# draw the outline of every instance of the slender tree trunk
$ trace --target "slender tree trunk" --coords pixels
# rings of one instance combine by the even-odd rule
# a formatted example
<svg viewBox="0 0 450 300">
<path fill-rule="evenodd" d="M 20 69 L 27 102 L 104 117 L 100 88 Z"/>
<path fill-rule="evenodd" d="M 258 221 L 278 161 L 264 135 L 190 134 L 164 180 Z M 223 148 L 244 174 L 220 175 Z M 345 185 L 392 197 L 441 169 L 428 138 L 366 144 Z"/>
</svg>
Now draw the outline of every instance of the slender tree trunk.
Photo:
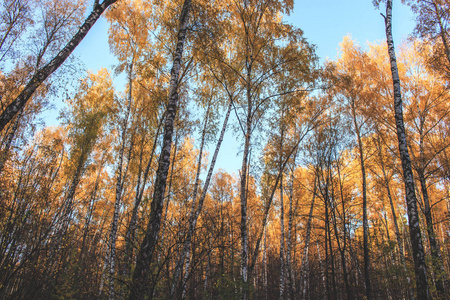
<svg viewBox="0 0 450 300">
<path fill-rule="evenodd" d="M 80 250 L 79 260 L 82 260 L 84 256 L 84 250 L 88 233 L 89 233 L 89 229 L 92 218 L 93 213 L 98 191 L 100 180 L 101 171 L 103 170 L 105 151 L 102 156 L 100 161 L 101 161 L 99 168 L 94 185 L 94 188 L 91 194 L 88 211 L 86 215 L 84 224 L 83 229 L 83 235 Z"/>
<path fill-rule="evenodd" d="M 279 252 L 280 258 L 280 299 L 284 299 L 285 281 L 285 271 L 286 269 L 284 256 L 285 254 L 285 236 L 284 213 L 283 180 L 283 170 L 282 161 L 283 145 L 284 125 L 281 125 L 280 140 L 280 169 L 279 171 L 281 175 L 280 178 L 279 190 L 280 192 L 280 254 Z"/>
<path fill-rule="evenodd" d="M 324 265 L 323 267 L 323 262 L 320 251 L 319 242 L 317 238 L 316 243 L 316 248 L 318 256 L 318 261 L 320 269 L 322 280 L 323 290 L 325 293 L 325 297 L 323 298 L 328 298 L 328 288 L 326 271 Z M 303 299 L 308 299 L 311 297 L 307 297 L 308 290 L 304 287 Z"/>
<path fill-rule="evenodd" d="M 337 173 L 338 171 L 339 188 L 342 210 L 342 218 L 343 226 L 342 224 L 343 235 L 342 248 L 337 237 L 338 246 L 341 254 L 342 269 L 346 295 L 349 300 L 353 299 L 353 296 L 351 292 L 348 277 L 346 258 L 345 251 L 346 253 L 347 241 L 346 218 L 346 210 L 344 197 L 343 190 L 343 184 L 340 171 L 339 161 L 338 160 Z M 335 234 L 338 235 L 337 225 L 335 222 Z M 334 218 L 336 221 L 336 216 L 334 213 Z"/>
<path fill-rule="evenodd" d="M 317 191 L 317 180 L 315 176 L 314 181 L 313 192 L 312 199 L 308 216 L 306 227 L 305 239 L 303 253 L 301 266 L 300 283 L 300 289 L 302 293 L 303 299 L 306 299 L 306 288 L 308 281 L 308 260 L 310 240 L 312 224 L 313 213 L 315 200 Z M 322 274 L 323 276 L 323 271 Z"/>
<path fill-rule="evenodd" d="M 378 140 L 377 142 L 379 151 L 377 151 L 379 156 L 382 171 L 383 177 L 383 179 L 387 193 L 388 199 L 389 199 L 392 216 L 393 221 L 394 225 L 394 229 L 400 254 L 400 259 L 402 264 L 406 269 L 406 264 L 404 254 L 404 250 L 400 232 L 394 204 L 390 187 L 389 182 L 388 175 L 387 177 L 384 161 L 382 155 L 382 149 L 381 142 Z"/>
<path fill-rule="evenodd" d="M 261 243 L 265 226 L 266 226 L 272 202 L 283 172 L 286 166 L 292 155 L 292 154 L 296 152 L 300 143 L 306 135 L 306 134 L 311 128 L 299 137 L 299 138 L 294 146 L 289 153 L 285 158 L 275 180 L 275 182 L 270 195 L 268 198 L 267 203 L 265 204 L 263 216 L 260 228 L 261 229 L 256 240 L 255 246 L 253 251 L 252 260 L 250 265 L 248 273 L 250 277 L 256 264 L 256 261 L 258 256 Z"/>
<path fill-rule="evenodd" d="M 133 63 L 131 63 L 129 67 L 129 72 L 128 76 L 129 81 L 128 102 L 127 109 L 125 113 L 125 118 L 122 125 L 121 138 L 121 145 L 119 151 L 118 165 L 117 169 L 116 188 L 115 201 L 109 239 L 109 245 L 110 249 L 109 254 L 109 300 L 115 300 L 115 287 L 114 283 L 115 273 L 116 247 L 116 239 L 118 227 L 118 223 L 120 208 L 120 204 L 122 196 L 124 179 L 123 172 L 124 153 L 126 145 L 126 135 L 131 108 L 132 98 L 132 85 L 133 81 L 132 77 L 133 69 Z M 131 153 L 131 146 L 129 150 Z"/>
<path fill-rule="evenodd" d="M 294 166 L 290 173 L 289 184 L 289 195 L 288 193 L 289 201 L 288 224 L 286 252 L 286 258 L 288 274 L 287 286 L 288 288 L 288 299 L 294 299 L 294 288 L 295 280 L 293 274 L 293 268 L 294 268 L 291 255 L 292 251 L 292 238 L 293 216 L 294 213 L 293 208 L 293 202 L 294 194 L 293 189 L 294 179 L 295 157 L 294 155 Z"/>
<path fill-rule="evenodd" d="M 410 290 L 409 287 L 411 279 L 408 275 L 403 245 L 402 238 L 399 228 L 396 214 L 395 209 L 393 197 L 391 192 L 389 179 L 386 173 L 386 169 L 383 158 L 382 153 L 382 146 L 381 142 L 378 138 L 376 141 L 377 145 L 377 150 L 381 166 L 382 173 L 385 186 L 390 205 L 392 217 L 394 225 L 394 230 L 396 237 L 398 247 L 399 251 L 400 261 L 401 265 L 403 266 L 404 274 L 406 274 L 407 285 L 404 291 L 407 298 L 411 298 Z"/>
<path fill-rule="evenodd" d="M 92 11 L 78 31 L 57 55 L 46 65 L 37 71 L 21 92 L 7 107 L 0 115 L 0 132 L 25 105 L 39 86 L 43 82 L 57 69 L 60 67 L 73 51 L 83 39 L 104 11 L 111 5 L 118 0 L 105 0 L 100 4 L 95 5 Z"/>
<path fill-rule="evenodd" d="M 325 248 L 325 271 L 326 291 L 326 299 L 331 300 L 331 295 L 329 285 L 329 250 L 328 246 L 329 232 L 328 228 L 329 228 L 328 224 L 329 220 L 328 205 L 328 201 L 327 197 L 324 197 L 324 202 L 325 208 L 324 212 L 325 224 L 324 228 Z"/>
<path fill-rule="evenodd" d="M 268 274 L 267 269 L 267 245 L 266 228 L 264 228 L 264 237 L 263 254 L 263 258 L 264 276 L 263 281 L 264 295 L 264 299 L 267 300 L 268 298 L 268 282 L 267 278 Z"/>
<path fill-rule="evenodd" d="M 182 298 L 186 293 L 186 285 L 190 272 L 190 250 L 192 246 L 191 243 L 194 233 L 196 226 L 197 221 L 200 214 L 202 210 L 203 204 L 209 187 L 219 152 L 226 130 L 229 118 L 231 112 L 232 104 L 233 100 L 231 98 L 225 117 L 220 134 L 211 162 L 203 188 L 202 193 L 200 197 L 197 205 L 195 210 L 195 202 L 192 203 L 189 224 L 189 228 L 183 247 L 182 254 L 175 268 L 174 281 L 176 285 L 181 275 L 182 268 L 184 263 L 184 268 L 185 272 L 184 274 L 181 288 L 182 292 Z"/>
<path fill-rule="evenodd" d="M 370 258 L 368 240 L 369 236 L 369 232 L 367 213 L 367 188 L 365 166 L 365 161 L 364 157 L 363 146 L 359 124 L 357 122 L 356 113 L 356 109 L 354 99 L 352 99 L 351 107 L 351 111 L 358 145 L 359 157 L 361 172 L 362 186 L 363 208 L 363 240 L 364 262 L 364 273 L 366 293 L 367 300 L 372 300 L 372 292 L 370 278 Z"/>
<path fill-rule="evenodd" d="M 73 202 L 75 195 L 76 190 L 80 181 L 85 168 L 85 164 L 89 154 L 87 149 L 82 149 L 80 156 L 77 161 L 77 167 L 70 183 L 66 198 L 64 202 L 63 209 L 63 213 L 59 222 L 59 228 L 58 233 L 59 237 L 57 237 L 58 240 L 62 239 L 66 232 L 68 228 L 73 208 Z"/>
<path fill-rule="evenodd" d="M 417 295 L 419 299 L 427 300 L 431 298 L 429 291 L 427 279 L 427 272 L 425 260 L 425 256 L 419 222 L 419 217 L 417 207 L 417 201 L 415 193 L 415 186 L 412 172 L 410 156 L 409 155 L 403 118 L 402 97 L 399 77 L 392 32 L 392 0 L 387 0 L 385 22 L 388 51 L 390 60 L 393 83 L 395 117 L 397 133 L 399 151 L 402 164 L 404 178 L 410 233 L 413 255 L 415 269 L 416 281 Z"/>
<path fill-rule="evenodd" d="M 106 151 L 104 151 L 100 160 L 100 164 L 98 170 L 95 183 L 94 184 L 94 188 L 91 194 L 89 207 L 88 212 L 85 218 L 85 223 L 83 229 L 83 235 L 80 249 L 80 253 L 78 259 L 80 266 L 84 271 L 86 264 L 85 252 L 86 244 L 86 240 L 88 236 L 93 214 L 96 202 L 97 195 L 99 187 L 101 174 L 105 161 L 105 157 Z M 81 278 L 79 271 L 77 275 L 79 281 L 83 281 L 84 278 Z M 86 253 L 90 253 L 90 245 L 88 245 Z M 95 240 L 96 233 L 95 232 L 91 241 Z M 101 285 L 103 282 L 103 273 L 101 273 L 102 278 L 101 281 Z M 101 218 L 103 220 L 103 214 Z M 99 293 L 101 295 L 101 289 Z"/>
<path fill-rule="evenodd" d="M 248 239 L 247 216 L 247 187 L 248 159 L 249 155 L 252 126 L 252 112 L 251 85 L 250 81 L 251 67 L 249 67 L 247 74 L 247 117 L 243 157 L 241 170 L 240 187 L 241 218 L 240 226 L 241 238 L 241 266 L 240 270 L 241 276 L 242 290 L 241 299 L 246 300 L 248 297 Z"/>
<path fill-rule="evenodd" d="M 189 19 L 189 15 L 191 7 L 191 0 L 185 0 L 181 11 L 176 49 L 174 55 L 173 68 L 172 66 L 169 93 L 169 101 L 167 107 L 167 114 L 165 122 L 163 142 L 156 178 L 153 199 L 151 206 L 150 218 L 145 236 L 138 255 L 132 283 L 131 287 L 130 300 L 140 300 L 145 298 L 148 294 L 147 281 L 149 276 L 153 253 L 155 249 L 159 234 L 163 204 L 163 199 L 165 191 L 167 176 L 169 169 L 173 130 L 174 122 L 178 105 L 178 86 L 179 75 L 183 50 Z"/>
<path fill-rule="evenodd" d="M 280 249 L 279 257 L 280 261 L 280 299 L 284 299 L 285 279 L 285 262 L 284 258 L 285 246 L 284 240 L 285 238 L 284 230 L 285 232 L 284 225 L 284 217 L 283 184 L 283 175 L 281 175 L 279 188 L 280 194 Z"/>
<path fill-rule="evenodd" d="M 421 186 L 422 196 L 424 204 L 424 212 L 426 223 L 428 238 L 430 246 L 433 267 L 434 271 L 435 283 L 436 289 L 440 296 L 445 298 L 445 289 L 444 285 L 445 271 L 442 264 L 442 259 L 439 247 L 434 229 L 431 209 L 428 192 L 426 180 L 425 175 L 421 169 L 418 173 L 419 181 Z"/>
<path fill-rule="evenodd" d="M 192 198 L 190 218 L 189 217 L 190 222 L 194 218 L 196 210 L 196 202 L 200 177 L 202 163 L 203 153 L 208 122 L 210 103 L 207 109 L 203 128 L 202 132 L 201 143 L 199 151 L 197 167 L 196 175 L 194 183 L 193 193 Z M 174 274 L 171 286 L 170 293 L 172 300 L 175 295 L 177 287 L 179 284 L 179 280 L 186 255 L 189 255 L 189 249 L 184 249 L 190 247 L 183 245 L 183 249 L 175 267 Z M 194 232 L 188 232 L 184 243 L 190 243 L 190 240 Z M 195 225 L 193 229 L 195 231 Z M 186 269 L 186 275 L 188 272 Z M 189 241 L 187 240 L 189 236 Z M 190 229 L 190 223 L 189 226 Z"/>
<path fill-rule="evenodd" d="M 209 279 L 211 275 L 211 252 L 213 251 L 208 251 L 207 256 L 207 263 L 205 272 L 204 289 L 203 293 L 206 295 L 209 295 L 205 298 L 209 300 L 211 299 L 211 295 L 207 293 Z M 211 250 L 212 244 L 212 237 L 210 234 L 208 238 L 209 242 L 209 247 Z M 213 231 L 214 233 L 214 229 L 213 227 Z"/>
<path fill-rule="evenodd" d="M 423 211 L 425 216 L 428 237 L 431 253 L 433 270 L 434 276 L 435 286 L 438 293 L 442 298 L 446 298 L 444 285 L 445 279 L 445 271 L 443 267 L 441 254 L 434 229 L 433 219 L 427 185 L 427 178 L 425 174 L 427 165 L 424 149 L 424 118 L 420 118 L 419 123 L 419 131 L 420 135 L 419 140 L 419 152 L 420 162 L 419 160 L 420 167 L 416 169 L 419 179 L 422 195 L 424 207 Z"/>
<path fill-rule="evenodd" d="M 160 132 L 164 119 L 164 115 L 163 115 L 158 125 L 154 140 L 150 157 L 143 175 L 142 181 L 137 184 L 136 189 L 136 194 L 134 203 L 132 213 L 129 224 L 126 234 L 125 257 L 126 261 L 124 269 L 124 277 L 127 278 L 131 272 L 133 261 L 133 255 L 135 244 L 135 235 L 137 227 L 138 213 L 140 205 L 142 201 L 143 196 L 148 177 L 156 148 L 158 143 L 157 143 Z"/>
<path fill-rule="evenodd" d="M 330 198 L 329 192 L 329 188 L 332 183 L 331 180 L 331 174 L 329 174 L 328 175 L 326 186 L 326 195 L 325 199 L 326 203 L 326 227 L 328 235 L 329 250 L 330 258 L 331 274 L 333 293 L 333 299 L 337 299 L 337 288 L 336 283 L 335 266 L 333 249 L 331 237 L 330 219 L 330 208 L 332 211 L 331 202 L 331 197 L 333 196 L 332 194 Z M 328 173 L 330 173 L 330 169 L 329 168 Z M 327 167 L 331 168 L 331 166 Z"/>
</svg>

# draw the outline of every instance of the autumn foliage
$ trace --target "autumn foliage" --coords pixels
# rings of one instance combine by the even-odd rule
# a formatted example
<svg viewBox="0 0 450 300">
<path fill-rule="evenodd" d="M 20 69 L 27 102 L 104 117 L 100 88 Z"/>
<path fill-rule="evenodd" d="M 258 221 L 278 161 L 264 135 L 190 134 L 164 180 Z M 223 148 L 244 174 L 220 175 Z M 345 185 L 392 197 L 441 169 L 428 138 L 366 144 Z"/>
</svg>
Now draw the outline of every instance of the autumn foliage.
<svg viewBox="0 0 450 300">
<path fill-rule="evenodd" d="M 362 46 L 350 37 L 343 37 L 338 58 L 319 63 L 312 42 L 305 39 L 302 31 L 283 19 L 293 10 L 293 0 L 181 1 L 126 0 L 97 2 L 56 0 L 4 0 L 0 7 L 0 109 L 2 119 L 31 82 L 37 88 L 0 131 L 0 299 L 415 299 L 416 287 L 427 286 L 431 299 L 450 298 L 450 112 L 448 22 L 450 17 L 448 0 L 405 1 L 418 16 L 415 35 L 397 49 L 397 65 L 401 82 L 403 119 L 415 189 L 418 225 L 425 255 L 426 282 L 421 282 L 417 272 L 405 183 L 394 115 L 394 92 L 388 48 L 384 43 Z M 85 72 L 74 60 L 68 60 L 37 84 L 36 77 L 78 33 L 87 15 L 102 7 L 109 26 L 109 47 L 119 63 L 109 69 Z M 235 137 L 239 171 L 214 168 Z M 60 116 L 53 126 L 47 126 L 41 117 L 49 111 Z"/>
</svg>

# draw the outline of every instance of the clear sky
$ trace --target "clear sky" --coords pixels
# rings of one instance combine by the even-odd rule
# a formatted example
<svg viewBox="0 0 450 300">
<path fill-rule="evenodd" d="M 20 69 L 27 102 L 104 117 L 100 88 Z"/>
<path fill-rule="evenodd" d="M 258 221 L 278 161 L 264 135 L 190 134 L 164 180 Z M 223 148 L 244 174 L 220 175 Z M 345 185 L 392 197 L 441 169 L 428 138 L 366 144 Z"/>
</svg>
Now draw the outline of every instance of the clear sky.
<svg viewBox="0 0 450 300">
<path fill-rule="evenodd" d="M 379 11 L 372 6 L 372 0 L 296 0 L 294 10 L 287 20 L 303 30 L 309 41 L 317 46 L 317 54 L 323 60 L 327 58 L 333 59 L 337 57 L 339 45 L 345 35 L 350 35 L 362 46 L 369 42 L 385 42 L 384 20 L 380 13 L 384 13 L 382 4 Z M 87 70 L 96 71 L 102 67 L 109 68 L 116 62 L 115 58 L 110 54 L 107 39 L 107 33 L 108 25 L 104 18 L 96 23 L 87 36 L 73 53 L 83 62 Z M 242 153 L 237 139 L 241 140 L 241 136 L 234 136 L 228 132 L 222 147 L 217 164 L 215 169 L 221 168 L 231 172 L 239 172 Z M 397 48 L 412 33 L 414 26 L 413 16 L 410 10 L 398 0 L 395 0 L 393 11 L 393 30 L 394 38 Z M 119 86 L 119 91 L 124 88 Z M 214 152 L 212 147 L 209 151 Z M 117 83 L 122 81 L 117 79 Z"/>
<path fill-rule="evenodd" d="M 288 21 L 292 23 L 303 30 L 305 35 L 311 43 L 317 45 L 317 53 L 321 59 L 329 58 L 334 60 L 338 52 L 339 43 L 342 41 L 344 36 L 349 35 L 362 46 L 367 42 L 385 42 L 386 38 L 385 33 L 384 20 L 380 13 L 385 14 L 385 7 L 380 4 L 380 10 L 376 10 L 373 5 L 371 0 L 296 0 L 293 13 L 288 17 Z M 412 33 L 415 24 L 413 19 L 413 15 L 409 8 L 401 3 L 401 1 L 395 0 L 393 8 L 393 30 L 394 40 L 397 46 Z"/>
</svg>

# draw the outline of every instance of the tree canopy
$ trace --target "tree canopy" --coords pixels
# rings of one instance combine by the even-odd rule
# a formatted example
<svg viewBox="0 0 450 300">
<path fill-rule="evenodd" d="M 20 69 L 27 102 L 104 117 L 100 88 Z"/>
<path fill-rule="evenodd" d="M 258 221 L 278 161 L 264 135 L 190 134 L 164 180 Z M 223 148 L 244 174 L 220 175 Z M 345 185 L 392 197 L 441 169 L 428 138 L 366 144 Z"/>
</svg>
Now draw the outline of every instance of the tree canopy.
<svg viewBox="0 0 450 300">
<path fill-rule="evenodd" d="M 350 36 L 342 37 L 337 57 L 321 61 L 307 33 L 287 21 L 295 2 L 286 0 L 203 1 L 105 0 L 99 1 L 35 0 L 4 0 L 0 6 L 0 299 L 448 299 L 450 295 L 450 94 L 449 0 L 404 0 L 415 16 L 416 28 L 399 48 L 393 41 L 393 1 L 372 1 L 382 12 L 379 22 L 385 27 L 386 42 L 373 42 L 363 46 Z M 102 15 L 106 19 L 108 45 L 117 62 L 96 71 L 85 71 L 78 60 L 70 56 Z M 49 112 L 59 115 L 57 124 L 47 125 L 43 115 Z M 223 152 L 233 152 L 233 161 L 223 161 Z M 239 171 L 216 167 L 226 165 L 240 165 Z"/>
</svg>

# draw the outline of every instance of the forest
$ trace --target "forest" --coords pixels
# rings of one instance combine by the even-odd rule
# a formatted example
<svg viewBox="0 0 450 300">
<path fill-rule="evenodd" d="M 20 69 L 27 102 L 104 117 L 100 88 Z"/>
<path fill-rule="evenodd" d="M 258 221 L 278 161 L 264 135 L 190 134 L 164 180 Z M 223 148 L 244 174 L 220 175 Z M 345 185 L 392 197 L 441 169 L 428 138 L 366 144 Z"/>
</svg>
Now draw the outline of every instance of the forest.
<svg viewBox="0 0 450 300">
<path fill-rule="evenodd" d="M 286 21 L 294 6 L 293 0 L 75 0 L 2 0 L 0 10 L 0 299 L 330 299 L 450 299 L 450 0 L 404 0 L 415 16 L 415 28 L 405 45 L 394 45 L 392 19 L 401 1 L 373 0 L 385 29 L 386 41 L 361 46 L 349 36 L 342 38 L 337 59 L 319 60 L 313 40 L 306 39 L 302 30 Z M 108 44 L 118 63 L 95 72 L 85 72 L 71 54 L 101 17 L 108 21 Z M 225 135 L 236 137 L 238 173 L 216 167 L 220 152 L 227 151 Z M 58 111 L 58 123 L 47 126 L 42 114 Z M 123 87 L 116 82 L 121 75 Z"/>
</svg>

